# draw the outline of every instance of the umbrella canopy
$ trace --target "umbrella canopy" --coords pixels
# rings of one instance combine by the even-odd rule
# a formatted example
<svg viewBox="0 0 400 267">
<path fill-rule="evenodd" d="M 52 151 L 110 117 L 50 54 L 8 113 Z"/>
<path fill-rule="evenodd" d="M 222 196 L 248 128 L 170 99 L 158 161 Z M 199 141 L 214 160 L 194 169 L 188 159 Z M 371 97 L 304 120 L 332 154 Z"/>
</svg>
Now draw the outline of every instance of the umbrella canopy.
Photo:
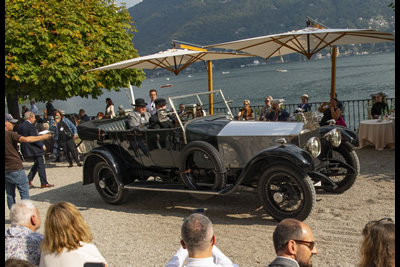
<svg viewBox="0 0 400 267">
<path fill-rule="evenodd" d="M 100 67 L 88 71 L 90 71 L 120 69 L 155 69 L 162 68 L 172 72 L 176 75 L 190 65 L 196 62 L 201 61 L 205 62 L 215 60 L 236 58 L 249 57 L 254 57 L 254 55 L 223 52 L 201 51 L 196 51 L 184 49 L 170 49 L 154 54 L 135 58 Z"/>
<path fill-rule="evenodd" d="M 246 39 L 212 45 L 204 46 L 204 48 L 215 48 L 232 49 L 238 51 L 242 51 L 268 59 L 272 57 L 281 56 L 286 54 L 297 53 L 304 54 L 309 60 L 315 54 L 327 47 L 332 47 L 332 64 L 331 87 L 331 97 L 335 96 L 336 66 L 336 45 L 342 45 L 368 43 L 385 42 L 395 41 L 394 34 L 378 31 L 366 29 L 330 29 L 315 27 L 307 27 L 301 30 Z"/>
<path fill-rule="evenodd" d="M 305 55 L 309 60 L 315 54 L 327 47 L 340 45 L 384 42 L 395 41 L 394 34 L 378 31 L 366 29 L 323 29 L 311 27 L 307 27 L 301 30 L 246 39 L 212 45 L 204 46 L 204 48 L 218 48 L 231 49 L 245 52 L 262 57 L 266 59 L 292 53 L 299 53 Z"/>
</svg>

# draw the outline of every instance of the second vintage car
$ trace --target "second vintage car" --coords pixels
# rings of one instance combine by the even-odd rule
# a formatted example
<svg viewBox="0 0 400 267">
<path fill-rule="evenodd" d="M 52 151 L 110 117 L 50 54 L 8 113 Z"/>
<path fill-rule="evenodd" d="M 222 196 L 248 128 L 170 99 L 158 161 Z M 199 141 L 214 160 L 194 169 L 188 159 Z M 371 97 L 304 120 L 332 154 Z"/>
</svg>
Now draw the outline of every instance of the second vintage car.
<svg viewBox="0 0 400 267">
<path fill-rule="evenodd" d="M 77 126 L 80 139 L 97 141 L 98 146 L 86 154 L 83 169 L 83 185 L 94 183 L 101 197 L 109 204 L 120 204 L 127 198 L 127 190 L 147 190 L 188 193 L 199 199 L 206 199 L 215 195 L 223 196 L 239 190 L 243 186 L 257 188 L 260 202 L 269 215 L 279 221 L 286 218 L 293 218 L 304 220 L 311 214 L 316 202 L 316 188 L 340 193 L 346 190 L 354 183 L 357 173 L 358 158 L 347 145 L 343 145 L 341 131 L 350 140 L 345 131 L 332 126 L 326 129 L 309 127 L 303 122 L 279 122 L 235 121 L 221 90 L 168 98 L 171 111 L 162 109 L 157 111 L 160 120 L 164 120 L 168 114 L 176 117 L 175 128 L 148 129 L 146 125 L 130 129 L 125 117 L 103 120 L 93 120 Z M 178 105 L 184 103 L 187 111 L 180 116 L 176 116 Z M 204 114 L 195 113 L 198 105 L 209 112 Z M 224 113 L 214 114 L 213 109 L 226 109 Z M 208 104 L 211 95 L 213 99 L 212 105 Z"/>
</svg>

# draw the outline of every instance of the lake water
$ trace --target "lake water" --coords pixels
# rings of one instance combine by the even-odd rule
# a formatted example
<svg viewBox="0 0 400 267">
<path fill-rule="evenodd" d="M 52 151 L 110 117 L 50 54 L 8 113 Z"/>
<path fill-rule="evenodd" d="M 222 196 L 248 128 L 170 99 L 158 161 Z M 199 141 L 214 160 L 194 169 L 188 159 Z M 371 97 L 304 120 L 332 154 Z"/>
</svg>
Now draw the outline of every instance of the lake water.
<svg viewBox="0 0 400 267">
<path fill-rule="evenodd" d="M 285 104 L 291 104 L 300 103 L 300 96 L 305 93 L 309 95 L 311 102 L 320 102 L 329 100 L 331 81 L 331 59 L 313 59 L 305 61 L 266 65 L 222 70 L 214 68 L 213 73 L 213 90 L 221 89 L 226 98 L 233 100 L 232 107 L 242 106 L 243 99 L 249 99 L 252 105 L 263 105 L 265 96 L 270 95 L 274 98 L 285 98 Z M 382 91 L 390 97 L 395 97 L 395 52 L 378 54 L 344 57 L 337 58 L 336 79 L 336 90 L 339 100 L 354 100 L 370 98 L 370 94 Z M 157 89 L 159 97 L 168 98 L 166 97 L 208 91 L 208 80 L 207 71 L 195 73 L 186 74 L 182 73 L 176 76 L 171 73 L 168 80 L 164 77 L 146 79 L 140 88 L 133 88 L 135 98 L 144 98 L 147 102 L 149 99 L 148 93 L 150 89 Z M 79 109 L 84 108 L 87 114 L 91 116 L 105 110 L 105 100 L 108 96 L 113 100 L 116 109 L 120 104 L 127 108 L 131 108 L 129 90 L 123 89 L 119 92 L 106 92 L 97 99 L 74 97 L 66 101 L 55 100 L 53 104 L 55 108 L 63 110 L 67 113 L 78 113 Z M 37 103 L 41 115 L 45 107 L 45 103 Z M 161 88 L 159 86 L 172 83 L 174 87 Z M 286 69 L 288 72 L 277 72 L 276 69 Z M 219 61 L 214 61 L 216 67 Z"/>
</svg>

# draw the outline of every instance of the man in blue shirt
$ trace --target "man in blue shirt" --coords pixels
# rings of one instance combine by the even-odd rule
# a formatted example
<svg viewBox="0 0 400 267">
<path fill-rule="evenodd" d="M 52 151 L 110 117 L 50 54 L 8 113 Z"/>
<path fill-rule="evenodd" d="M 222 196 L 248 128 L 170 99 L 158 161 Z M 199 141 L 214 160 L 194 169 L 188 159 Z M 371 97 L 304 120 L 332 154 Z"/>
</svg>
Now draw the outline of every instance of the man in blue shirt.
<svg viewBox="0 0 400 267">
<path fill-rule="evenodd" d="M 36 105 L 35 106 L 35 101 L 31 100 L 33 101 L 30 101 L 31 106 L 30 111 L 34 113 L 36 115 L 34 116 L 38 115 L 37 112 L 38 114 L 38 109 Z"/>
</svg>

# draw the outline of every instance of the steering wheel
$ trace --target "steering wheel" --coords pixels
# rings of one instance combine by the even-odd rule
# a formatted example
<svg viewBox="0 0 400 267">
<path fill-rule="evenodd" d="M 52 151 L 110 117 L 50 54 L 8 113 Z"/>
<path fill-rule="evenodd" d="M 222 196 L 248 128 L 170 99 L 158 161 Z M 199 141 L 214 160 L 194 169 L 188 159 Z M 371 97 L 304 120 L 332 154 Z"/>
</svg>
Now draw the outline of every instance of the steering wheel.
<svg viewBox="0 0 400 267">
<path fill-rule="evenodd" d="M 180 119 L 183 124 L 190 120 L 194 119 L 195 117 L 192 111 L 188 111 L 180 115 Z M 178 120 L 176 120 L 175 125 L 176 128 L 178 125 Z"/>
</svg>

